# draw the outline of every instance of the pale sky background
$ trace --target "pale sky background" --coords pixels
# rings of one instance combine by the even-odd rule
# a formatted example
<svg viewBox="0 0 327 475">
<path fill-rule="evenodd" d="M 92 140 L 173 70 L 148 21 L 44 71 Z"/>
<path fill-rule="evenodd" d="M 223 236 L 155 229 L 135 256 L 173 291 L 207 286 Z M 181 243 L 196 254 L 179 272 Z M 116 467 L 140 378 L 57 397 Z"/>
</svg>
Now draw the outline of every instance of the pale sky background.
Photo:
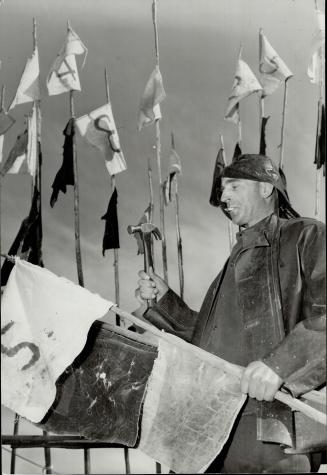
<svg viewBox="0 0 327 475">
<path fill-rule="evenodd" d="M 223 119 L 234 76 L 239 46 L 243 44 L 243 58 L 258 77 L 258 34 L 261 26 L 272 45 L 295 75 L 289 81 L 285 136 L 284 160 L 290 198 L 295 209 L 305 216 L 314 217 L 316 171 L 313 164 L 317 115 L 318 87 L 310 83 L 306 73 L 315 26 L 314 1 L 304 0 L 158 0 L 158 16 L 160 67 L 167 96 L 161 107 L 162 167 L 163 178 L 167 175 L 171 130 L 175 135 L 176 149 L 181 159 L 183 171 L 179 181 L 181 230 L 185 273 L 185 300 L 193 309 L 199 309 L 206 290 L 229 254 L 227 221 L 221 211 L 209 205 L 212 174 L 219 142 L 219 133 L 223 133 L 227 158 L 230 162 L 237 138 L 237 126 Z M 80 72 L 82 92 L 75 92 L 75 112 L 78 117 L 106 103 L 104 69 L 108 68 L 113 111 L 128 169 L 116 176 L 120 238 L 119 266 L 122 308 L 132 312 L 138 305 L 134 297 L 138 271 L 143 265 L 143 256 L 136 256 L 136 241 L 125 231 L 128 225 L 137 223 L 149 201 L 147 158 L 151 157 L 156 198 L 154 222 L 159 225 L 158 194 L 155 154 L 155 126 L 150 126 L 137 132 L 137 117 L 140 98 L 154 64 L 154 40 L 150 0 L 5 0 L 0 9 L 0 85 L 6 85 L 5 105 L 9 108 L 27 58 L 31 54 L 33 17 L 37 19 L 41 75 L 43 176 L 42 186 L 43 254 L 45 266 L 54 272 L 77 282 L 74 241 L 73 187 L 69 187 L 65 196 L 61 192 L 53 210 L 49 204 L 52 182 L 62 162 L 63 130 L 69 118 L 69 94 L 48 97 L 44 80 L 65 38 L 67 18 L 88 49 L 85 67 Z M 81 242 L 85 287 L 111 300 L 115 299 L 112 251 L 107 251 L 105 259 L 101 253 L 105 222 L 99 218 L 105 213 L 111 192 L 110 179 L 100 153 L 78 138 L 77 145 L 80 193 Z M 1 209 L 1 250 L 7 252 L 30 205 L 31 181 L 29 176 L 10 175 L 3 178 Z M 240 109 L 243 128 L 242 152 L 259 152 L 259 100 L 256 94 L 241 101 Z M 278 162 L 283 92 L 281 88 L 265 100 L 265 113 L 271 116 L 266 129 L 267 155 Z M 166 211 L 169 283 L 178 292 L 178 275 L 174 209 L 172 205 Z M 92 471 L 99 473 L 124 473 L 122 451 L 97 450 L 91 454 Z M 53 454 L 54 469 L 62 473 L 83 472 L 83 454 L 78 451 L 55 450 Z M 11 111 L 17 122 L 5 136 L 4 153 L 5 159 L 19 132 L 23 132 L 24 116 L 33 104 L 24 104 Z M 154 463 L 134 449 L 131 453 L 131 468 L 133 473 L 150 473 L 155 471 Z M 12 432 L 13 414 L 3 409 L 2 433 Z M 43 463 L 42 449 L 19 451 L 39 463 Z M 17 473 L 36 473 L 35 468 L 17 460 Z M 160 243 L 156 242 L 156 271 L 162 273 Z M 322 182 L 320 220 L 325 221 L 325 188 Z M 24 422 L 21 432 L 39 434 L 38 430 Z M 3 471 L 9 471 L 9 457 L 3 452 Z"/>
</svg>

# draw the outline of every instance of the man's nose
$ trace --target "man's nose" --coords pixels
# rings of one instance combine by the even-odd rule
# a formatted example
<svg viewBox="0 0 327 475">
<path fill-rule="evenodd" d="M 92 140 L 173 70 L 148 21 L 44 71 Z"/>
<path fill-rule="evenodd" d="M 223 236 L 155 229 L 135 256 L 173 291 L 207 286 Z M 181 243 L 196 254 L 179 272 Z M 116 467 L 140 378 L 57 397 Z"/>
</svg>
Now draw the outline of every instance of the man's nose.
<svg viewBox="0 0 327 475">
<path fill-rule="evenodd" d="M 227 201 L 229 198 L 229 194 L 227 190 L 225 189 L 224 189 L 221 196 L 221 201 L 223 202 L 227 202 Z"/>
</svg>

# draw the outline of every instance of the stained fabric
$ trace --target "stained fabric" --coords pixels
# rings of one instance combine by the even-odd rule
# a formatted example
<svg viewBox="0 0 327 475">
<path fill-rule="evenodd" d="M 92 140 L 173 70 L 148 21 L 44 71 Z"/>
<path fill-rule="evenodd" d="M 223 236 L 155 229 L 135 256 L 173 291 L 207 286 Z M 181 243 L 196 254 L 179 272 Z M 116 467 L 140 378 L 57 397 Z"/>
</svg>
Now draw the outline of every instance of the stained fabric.
<svg viewBox="0 0 327 475">
<path fill-rule="evenodd" d="M 204 471 L 220 451 L 227 440 L 235 419 L 247 396 L 241 393 L 239 381 L 235 376 L 228 374 L 218 367 L 213 365 L 194 352 L 194 347 L 172 335 L 168 335 L 172 342 L 160 340 L 157 358 L 149 380 L 143 411 L 139 449 L 157 461 L 169 467 L 177 473 L 200 473 Z"/>
<path fill-rule="evenodd" d="M 260 142 L 260 146 L 259 153 L 262 155 L 266 155 L 266 127 L 269 117 L 269 116 L 267 117 L 262 117 L 261 127 Z"/>
<path fill-rule="evenodd" d="M 63 148 L 63 161 L 61 167 L 57 173 L 52 185 L 53 191 L 50 200 L 50 204 L 52 208 L 58 199 L 59 191 L 66 193 L 67 185 L 74 185 L 74 176 L 73 153 L 74 127 L 74 120 L 72 117 L 68 122 L 63 132 L 65 138 Z"/>
<path fill-rule="evenodd" d="M 326 152 L 326 132 L 325 109 L 325 104 L 318 102 L 318 111 L 317 132 L 316 137 L 315 158 L 314 163 L 317 167 L 318 170 L 323 166 L 324 177 L 325 176 Z"/>
<path fill-rule="evenodd" d="M 118 196 L 117 189 L 115 188 L 110 198 L 107 210 L 107 212 L 100 218 L 105 220 L 105 229 L 103 238 L 102 253 L 105 257 L 105 251 L 111 249 L 116 249 L 120 248 L 119 237 L 118 219 L 117 210 L 117 200 Z"/>
<path fill-rule="evenodd" d="M 23 258 L 33 264 L 43 267 L 42 250 L 42 228 L 41 205 L 40 193 L 35 186 L 34 190 L 32 202 L 29 214 L 22 222 L 18 232 L 7 254 L 10 256 L 18 256 Z M 1 284 L 2 286 L 6 285 L 11 271 L 14 266 L 12 262 L 7 259 L 6 258 L 1 268 Z M 39 159 L 41 161 L 41 155 Z"/>
<path fill-rule="evenodd" d="M 42 422 L 42 428 L 55 433 L 70 433 L 82 435 L 93 440 L 105 440 L 109 442 L 123 444 L 133 448 L 137 440 L 142 403 L 146 386 L 157 352 L 156 348 L 111 331 L 98 322 L 94 323 L 89 332 L 86 344 L 82 352 L 74 362 L 57 381 L 57 394 L 55 402 Z"/>
</svg>

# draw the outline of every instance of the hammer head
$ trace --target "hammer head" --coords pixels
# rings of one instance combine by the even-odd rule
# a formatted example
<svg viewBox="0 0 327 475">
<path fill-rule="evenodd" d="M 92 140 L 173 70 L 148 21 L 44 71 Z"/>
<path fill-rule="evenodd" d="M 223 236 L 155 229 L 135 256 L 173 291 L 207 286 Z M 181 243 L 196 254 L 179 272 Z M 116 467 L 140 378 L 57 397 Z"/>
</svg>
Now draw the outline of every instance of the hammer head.
<svg viewBox="0 0 327 475">
<path fill-rule="evenodd" d="M 133 234 L 137 232 L 144 234 L 142 235 L 147 235 L 152 233 L 156 239 L 162 239 L 161 234 L 158 228 L 158 227 L 151 223 L 143 223 L 135 226 L 131 225 L 127 226 L 127 230 L 129 234 Z"/>
</svg>

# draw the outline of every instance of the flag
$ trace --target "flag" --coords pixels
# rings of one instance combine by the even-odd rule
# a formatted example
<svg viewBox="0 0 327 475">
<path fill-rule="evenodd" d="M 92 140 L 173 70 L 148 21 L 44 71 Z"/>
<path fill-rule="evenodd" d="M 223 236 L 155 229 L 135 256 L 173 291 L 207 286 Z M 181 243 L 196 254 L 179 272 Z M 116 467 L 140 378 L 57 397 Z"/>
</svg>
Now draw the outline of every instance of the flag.
<svg viewBox="0 0 327 475">
<path fill-rule="evenodd" d="M 165 99 L 166 95 L 163 84 L 161 73 L 157 65 L 152 72 L 144 90 L 140 103 L 140 108 L 138 118 L 138 130 L 140 131 L 143 127 L 143 126 L 152 124 L 156 120 L 161 119 L 160 102 Z"/>
<path fill-rule="evenodd" d="M 46 81 L 49 95 L 57 95 L 73 90 L 81 91 L 79 76 L 75 56 L 84 54 L 83 67 L 86 59 L 87 52 L 88 50 L 74 30 L 70 26 L 64 43 L 51 68 Z"/>
<path fill-rule="evenodd" d="M 34 178 L 35 177 L 37 162 L 37 144 L 38 138 L 37 115 L 35 104 L 33 104 L 32 110 L 27 117 L 27 127 L 25 131 L 18 136 L 13 148 L 10 152 L 8 157 L 2 168 L 2 174 L 9 173 L 7 174 L 28 173 Z"/>
<path fill-rule="evenodd" d="M 63 132 L 65 136 L 64 144 L 63 149 L 63 161 L 61 167 L 57 173 L 52 185 L 53 191 L 50 200 L 50 204 L 52 208 L 58 199 L 59 191 L 66 193 L 66 185 L 74 185 L 74 176 L 73 153 L 73 147 L 74 125 L 74 120 L 72 117 L 68 122 Z"/>
<path fill-rule="evenodd" d="M 235 123 L 239 123 L 239 116 L 238 105 L 241 100 L 251 94 L 263 90 L 259 82 L 250 68 L 242 59 L 238 59 L 233 87 L 232 92 L 229 98 L 226 112 L 224 118 L 231 121 Z"/>
<path fill-rule="evenodd" d="M 238 160 L 238 159 L 242 154 L 242 152 L 239 142 L 237 142 L 235 147 L 233 156 L 232 161 L 233 162 Z"/>
<path fill-rule="evenodd" d="M 41 196 L 36 186 L 34 186 L 32 202 L 29 214 L 22 222 L 18 232 L 8 252 L 8 256 L 18 256 L 33 264 L 43 267 L 42 252 L 42 228 L 41 205 Z M 12 262 L 7 259 L 5 259 L 1 269 L 1 286 L 6 285 L 11 271 L 14 266 Z"/>
<path fill-rule="evenodd" d="M 260 140 L 260 148 L 259 153 L 262 155 L 266 155 L 266 142 L 265 131 L 269 116 L 267 117 L 262 117 L 261 129 Z"/>
<path fill-rule="evenodd" d="M 121 149 L 119 138 L 110 103 L 108 103 L 85 115 L 77 119 L 76 120 L 76 127 L 83 138 L 92 145 L 99 149 L 102 153 L 104 157 L 106 167 L 110 175 L 114 175 L 127 169 L 127 167 L 123 153 Z"/>
<path fill-rule="evenodd" d="M 194 346 L 172 335 L 168 335 L 171 342 L 160 339 L 157 358 L 148 382 L 147 392 L 144 403 L 141 425 L 141 436 L 138 448 L 143 452 L 157 461 L 167 466 L 176 473 L 202 473 L 218 455 L 228 437 L 238 413 L 246 399 L 246 395 L 242 394 L 239 381 L 236 377 L 228 374 L 221 369 L 208 363 L 194 352 Z"/>
<path fill-rule="evenodd" d="M 169 159 L 169 175 L 162 185 L 163 194 L 164 198 L 164 202 L 167 207 L 172 200 L 172 184 L 175 174 L 181 174 L 181 162 L 180 158 L 175 149 L 174 137 L 172 133 L 172 144 L 171 153 Z"/>
<path fill-rule="evenodd" d="M 220 182 L 221 174 L 223 170 L 226 165 L 224 158 L 224 153 L 223 148 L 220 148 L 217 155 L 214 168 L 212 184 L 210 197 L 209 199 L 209 203 L 213 206 L 219 206 L 218 194 L 218 190 L 220 186 Z"/>
<path fill-rule="evenodd" d="M 105 315 L 114 304 L 62 277 L 57 276 L 48 270 L 16 258 L 16 263 L 11 273 L 2 298 L 1 356 L 1 370 L 2 404 L 22 416 L 34 422 L 41 422 L 56 398 L 56 380 L 81 352 L 86 342 L 88 332 L 92 323 Z"/>
<path fill-rule="evenodd" d="M 326 133 L 325 110 L 325 105 L 319 101 L 318 106 L 318 111 L 317 130 L 316 137 L 315 156 L 314 165 L 315 163 L 318 170 L 323 166 L 324 175 L 325 177 L 326 155 Z"/>
<path fill-rule="evenodd" d="M 151 204 L 149 204 L 149 205 L 145 210 L 143 214 L 138 223 L 138 226 L 145 223 L 150 222 L 150 216 L 151 208 Z M 140 233 L 134 233 L 133 235 L 137 242 L 137 255 L 142 254 L 144 254 L 144 248 L 142 239 L 139 234 Z"/>
<path fill-rule="evenodd" d="M 10 115 L 3 109 L 1 110 L 0 111 L 0 136 L 6 133 L 12 126 L 15 122 L 15 119 Z"/>
<path fill-rule="evenodd" d="M 262 29 L 260 29 L 259 36 L 259 70 L 261 74 L 260 80 L 263 87 L 263 96 L 271 94 L 285 81 L 289 78 L 293 76 L 293 74 L 271 45 L 264 34 Z"/>
<path fill-rule="evenodd" d="M 319 85 L 324 79 L 325 75 L 324 60 L 325 62 L 325 14 L 317 9 L 315 11 L 317 27 L 314 36 L 311 47 L 311 56 L 309 64 L 307 70 L 307 74 L 309 78 L 311 83 Z"/>
<path fill-rule="evenodd" d="M 86 344 L 81 353 L 58 379 L 56 400 L 39 426 L 44 430 L 56 433 L 77 434 L 93 440 L 103 440 L 107 442 L 123 444 L 130 447 L 135 446 L 138 436 L 140 415 L 147 382 L 152 369 L 154 360 L 157 355 L 157 349 L 142 341 L 142 337 L 134 341 L 135 333 L 123 331 L 116 327 L 96 321 L 92 326 L 88 334 Z"/>
<path fill-rule="evenodd" d="M 110 198 L 107 211 L 101 218 L 106 221 L 105 226 L 105 230 L 103 238 L 102 255 L 105 256 L 105 251 L 109 249 L 116 249 L 120 248 L 119 237 L 118 219 L 117 212 L 117 198 L 118 196 L 116 186 Z"/>
<path fill-rule="evenodd" d="M 9 109 L 13 108 L 17 105 L 38 100 L 40 99 L 39 76 L 40 72 L 39 67 L 39 63 L 38 48 L 36 47 L 33 52 L 32 56 L 28 58 L 22 75 L 14 98 L 11 104 Z"/>
<path fill-rule="evenodd" d="M 162 189 L 164 200 L 165 207 L 166 205 L 167 207 L 172 200 L 172 182 L 176 172 L 172 172 L 174 173 L 170 173 L 166 180 L 162 183 Z"/>
</svg>

